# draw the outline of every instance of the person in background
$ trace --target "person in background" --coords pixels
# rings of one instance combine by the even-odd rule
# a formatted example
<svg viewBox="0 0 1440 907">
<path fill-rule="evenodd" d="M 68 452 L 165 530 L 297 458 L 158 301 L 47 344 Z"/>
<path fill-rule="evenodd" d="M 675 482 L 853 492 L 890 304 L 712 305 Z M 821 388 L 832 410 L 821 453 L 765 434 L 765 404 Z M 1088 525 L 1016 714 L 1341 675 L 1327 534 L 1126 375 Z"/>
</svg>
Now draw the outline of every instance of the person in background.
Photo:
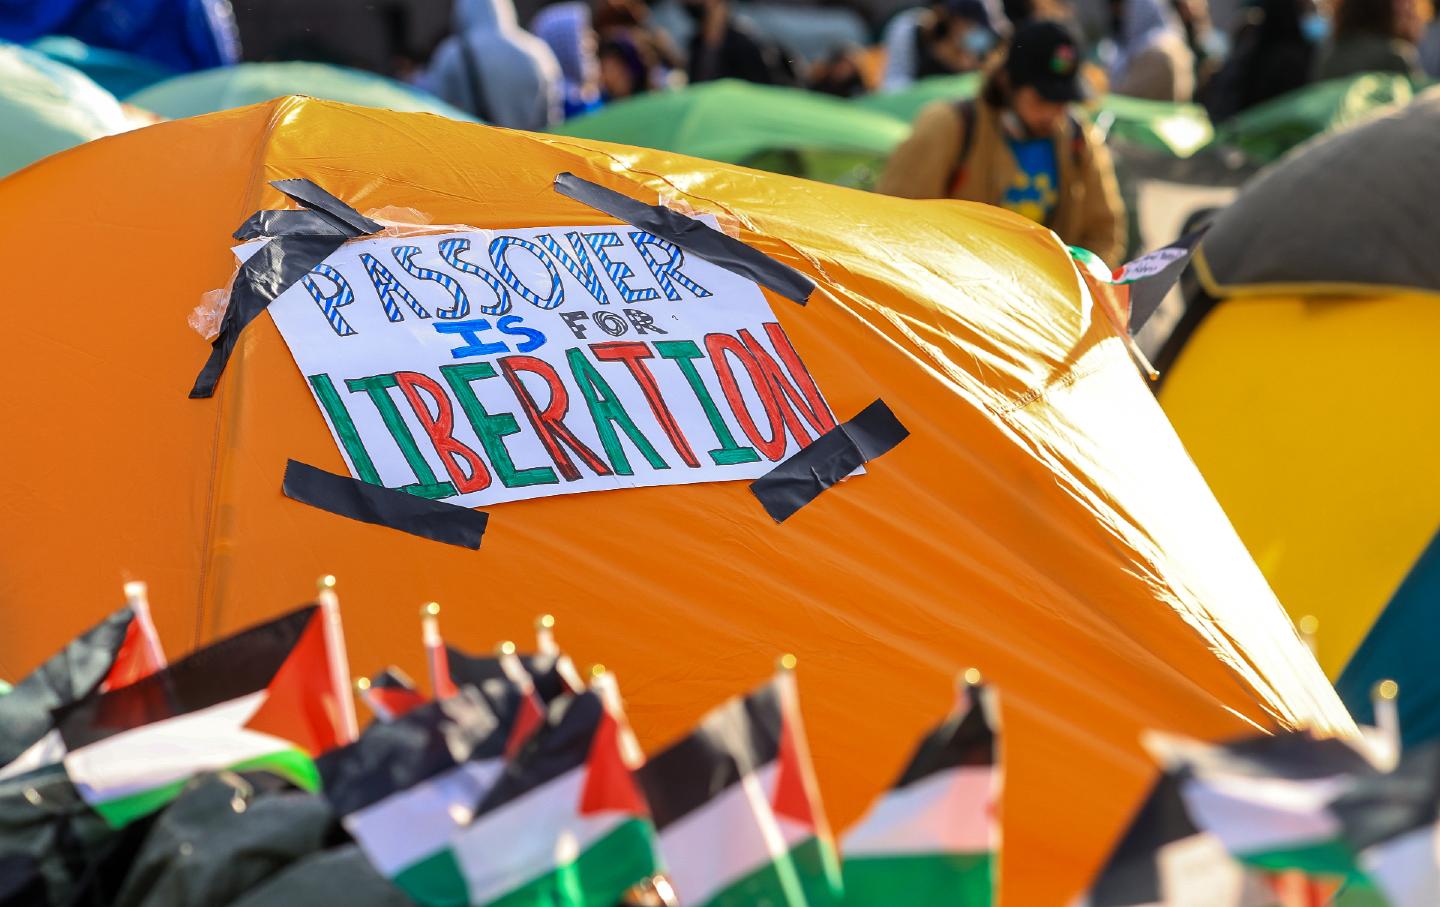
<svg viewBox="0 0 1440 907">
<path fill-rule="evenodd" d="M 1222 65 L 1226 52 L 1225 39 L 1212 25 L 1208 0 L 1175 0 L 1175 10 L 1183 28 L 1187 44 L 1194 60 L 1195 83 L 1196 89 L 1194 93 L 1197 97 L 1203 87 Z"/>
<path fill-rule="evenodd" d="M 1182 23 L 1170 0 L 1112 0 L 1111 8 L 1116 38 L 1112 60 L 1109 67 L 1110 90 L 1117 94 L 1146 99 L 1173 102 L 1189 102 L 1193 96 L 1195 76 L 1195 60 L 1188 43 Z"/>
<path fill-rule="evenodd" d="M 601 102 L 599 62 L 597 56 L 597 36 L 591 25 L 590 5 L 584 0 L 568 0 L 542 8 L 531 21 L 531 31 L 547 44 L 556 57 L 563 77 L 562 98 L 565 119 L 598 109 Z"/>
<path fill-rule="evenodd" d="M 1229 57 L 1201 95 L 1201 100 L 1214 123 L 1220 123 L 1244 110 L 1308 84 L 1316 55 L 1316 46 L 1324 37 L 1325 22 L 1316 12 L 1313 0 L 1260 0 L 1242 11 L 1242 20 L 1236 31 Z"/>
<path fill-rule="evenodd" d="M 651 68 L 646 81 L 653 90 L 682 82 L 686 68 L 685 59 L 669 32 L 652 24 L 649 7 L 639 0 L 595 0 L 593 7 L 593 25 L 602 43 L 615 42 L 633 47 L 637 55 Z"/>
<path fill-rule="evenodd" d="M 1427 76 L 1432 79 L 1440 79 L 1440 15 L 1435 14 L 1432 9 L 1432 18 L 1424 25 L 1418 45 L 1418 58 L 1422 69 Z"/>
<path fill-rule="evenodd" d="M 1316 78 L 1322 80 L 1339 78 L 1369 72 L 1386 72 L 1423 78 L 1419 63 L 1417 46 L 1421 25 L 1413 0 L 1336 0 L 1333 38 L 1321 51 L 1315 70 Z"/>
<path fill-rule="evenodd" d="M 956 198 L 1006 207 L 1054 230 L 1064 242 L 1088 249 L 1109 263 L 1118 264 L 1126 236 L 1125 214 L 1109 153 L 1094 129 L 1078 117 L 1071 106 L 1086 99 L 1089 90 L 1080 73 L 1081 47 L 1071 28 L 1054 21 L 1041 21 L 1016 28 L 1003 63 L 990 71 L 978 101 L 937 101 L 921 110 L 910 137 L 894 151 L 876 187 L 882 193 L 910 198 Z"/>
<path fill-rule="evenodd" d="M 797 81 L 793 64 L 779 46 L 756 33 L 751 27 L 735 18 L 727 0 L 682 0 L 681 7 L 695 25 L 695 33 L 690 43 L 688 74 L 691 83 L 733 78 L 761 84 L 794 85 Z"/>
<path fill-rule="evenodd" d="M 835 50 L 826 58 L 813 64 L 808 71 L 806 86 L 808 90 L 843 98 L 855 97 L 867 93 L 869 87 L 865 82 L 863 49 L 854 45 L 848 45 Z"/>
<path fill-rule="evenodd" d="M 643 35 L 620 35 L 602 40 L 599 49 L 600 83 L 602 98 L 605 104 L 664 87 L 655 79 L 660 70 L 655 53 L 643 40 Z"/>
<path fill-rule="evenodd" d="M 1008 24 L 998 10 L 991 11 L 982 0 L 941 0 L 927 7 L 911 9 L 896 15 L 886 27 L 882 40 L 886 50 L 886 67 L 882 80 L 883 90 L 897 90 L 927 76 L 963 73 L 981 69 L 1000 41 L 1001 33 L 1008 30 Z"/>
<path fill-rule="evenodd" d="M 421 80 L 420 87 L 494 125 L 536 131 L 562 121 L 562 75 L 557 59 L 546 43 L 518 26 L 512 0 L 456 0 L 454 11 L 457 32 L 441 42 Z"/>
</svg>

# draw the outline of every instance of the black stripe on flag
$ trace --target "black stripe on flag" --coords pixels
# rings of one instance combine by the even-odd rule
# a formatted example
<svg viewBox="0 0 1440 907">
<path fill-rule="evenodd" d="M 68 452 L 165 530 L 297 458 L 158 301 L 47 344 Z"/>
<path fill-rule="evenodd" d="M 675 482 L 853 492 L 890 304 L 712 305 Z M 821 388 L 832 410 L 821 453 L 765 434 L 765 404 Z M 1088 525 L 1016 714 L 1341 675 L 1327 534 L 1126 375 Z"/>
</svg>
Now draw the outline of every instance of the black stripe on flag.
<svg viewBox="0 0 1440 907">
<path fill-rule="evenodd" d="M 1356 780 L 1355 784 L 1330 805 L 1330 811 L 1340 819 L 1343 837 L 1355 852 L 1425 827 L 1440 824 L 1440 743 L 1431 743 L 1403 753 L 1399 764 L 1392 773 L 1370 775 Z"/>
<path fill-rule="evenodd" d="M 503 773 L 485 797 L 476 812 L 476 816 L 492 811 L 565 774 L 583 766 L 587 763 L 594 736 L 605 714 L 605 708 L 598 694 L 589 691 L 557 701 L 550 709 L 545 723 L 506 766 Z"/>
<path fill-rule="evenodd" d="M 509 680 L 497 656 L 475 656 L 447 644 L 446 648 L 451 678 L 458 686 L 469 685 L 484 689 L 488 682 L 500 681 L 509 684 Z M 549 703 L 570 691 L 560 664 L 562 656 L 542 653 L 517 655 L 519 661 L 533 680 L 535 691 L 542 701 Z"/>
<path fill-rule="evenodd" d="M 75 639 L 37 668 L 0 700 L 0 766 L 7 765 L 52 729 L 52 711 L 92 695 L 108 675 L 125 640 L 133 615 L 127 606 L 116 611 Z"/>
<path fill-rule="evenodd" d="M 1274 778 L 1298 781 L 1313 780 L 1342 775 L 1374 773 L 1374 767 L 1353 745 L 1339 738 L 1318 738 L 1304 732 L 1286 732 L 1273 735 L 1247 738 L 1218 746 L 1202 745 L 1187 749 L 1184 755 L 1184 769 L 1200 778 L 1213 773 L 1260 778 Z"/>
<path fill-rule="evenodd" d="M 1163 903 L 1164 895 L 1158 855 L 1164 846 L 1200 834 L 1189 816 L 1180 793 L 1180 778 L 1167 772 L 1158 780 L 1128 829 L 1115 848 L 1091 889 L 1088 907 L 1130 907 Z"/>
<path fill-rule="evenodd" d="M 707 803 L 748 775 L 775 761 L 779 755 L 783 718 L 779 686 L 772 682 L 743 698 L 735 697 L 707 714 L 695 731 L 649 759 L 637 774 L 649 804 L 656 828 L 661 830 Z"/>
<path fill-rule="evenodd" d="M 995 736 L 987 718 L 981 699 L 986 694 L 982 687 L 972 687 L 969 691 L 971 705 L 965 712 L 954 714 L 936 728 L 921 742 L 909 763 L 893 787 L 900 789 L 944 770 L 966 766 L 986 766 L 994 764 Z"/>
<path fill-rule="evenodd" d="M 268 622 L 250 628 L 198 650 L 166 668 L 118 690 L 92 697 L 56 712 L 55 723 L 68 749 L 72 751 L 125 731 L 220 704 L 267 688 L 320 609 L 312 604 Z"/>
<path fill-rule="evenodd" d="M 323 792 L 339 817 L 353 813 L 472 759 L 497 758 L 504 752 L 505 736 L 500 730 L 500 723 L 476 690 L 462 690 L 458 696 L 421 706 L 390 722 L 373 722 L 356 742 L 321 755 L 315 760 L 323 782 Z"/>
</svg>

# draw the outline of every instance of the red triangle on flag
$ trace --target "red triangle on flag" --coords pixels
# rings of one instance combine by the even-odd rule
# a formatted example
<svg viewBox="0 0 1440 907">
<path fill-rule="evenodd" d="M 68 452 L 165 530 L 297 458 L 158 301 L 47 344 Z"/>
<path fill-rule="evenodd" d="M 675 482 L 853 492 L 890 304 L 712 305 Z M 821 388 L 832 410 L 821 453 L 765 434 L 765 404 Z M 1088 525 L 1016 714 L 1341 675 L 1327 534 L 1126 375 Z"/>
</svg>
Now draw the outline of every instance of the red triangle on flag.
<svg viewBox="0 0 1440 907">
<path fill-rule="evenodd" d="M 250 729 L 290 741 L 313 756 L 345 744 L 340 715 L 340 703 L 336 700 L 324 630 L 324 614 L 316 607 L 300 637 L 267 686 L 265 701 L 245 726 Z"/>
<path fill-rule="evenodd" d="M 778 771 L 772 801 L 772 809 L 777 817 L 783 817 L 817 830 L 816 811 L 810 797 L 808 779 L 809 768 L 802 756 L 795 726 L 795 718 L 786 708 L 783 712 Z"/>
<path fill-rule="evenodd" d="M 546 714 L 543 705 L 532 690 L 527 694 L 522 692 L 520 704 L 506 744 L 504 756 L 508 759 L 514 757 L 524 745 L 545 723 Z"/>
<path fill-rule="evenodd" d="M 587 761 L 586 776 L 579 809 L 581 815 L 609 812 L 622 812 L 640 816 L 648 815 L 648 807 L 622 755 L 619 725 L 614 716 L 606 711 L 593 737 Z"/>
<path fill-rule="evenodd" d="M 132 611 L 122 643 L 106 676 L 99 689 L 104 692 L 127 686 L 165 667 L 165 662 L 156 656 L 156 648 L 147 637 L 141 618 Z"/>
</svg>

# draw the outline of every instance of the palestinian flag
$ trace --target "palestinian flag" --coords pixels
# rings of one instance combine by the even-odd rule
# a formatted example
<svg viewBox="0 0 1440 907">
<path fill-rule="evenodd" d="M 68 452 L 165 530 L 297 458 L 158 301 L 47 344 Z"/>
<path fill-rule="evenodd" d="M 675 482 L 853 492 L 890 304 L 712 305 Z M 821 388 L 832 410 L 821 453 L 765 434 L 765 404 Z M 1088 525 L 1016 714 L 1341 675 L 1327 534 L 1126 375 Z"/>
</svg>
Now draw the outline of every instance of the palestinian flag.
<svg viewBox="0 0 1440 907">
<path fill-rule="evenodd" d="M 1389 907 L 1434 907 L 1440 903 L 1440 743 L 1432 743 L 1404 753 L 1393 773 L 1366 775 L 1331 805 L 1331 811 L 1338 817 L 1346 844 L 1357 854 L 1365 877 L 1363 885 L 1377 889 Z"/>
<path fill-rule="evenodd" d="M 0 726 L 5 732 L 0 738 L 0 780 L 59 762 L 65 756 L 64 746 L 52 722 L 52 712 L 102 691 L 117 689 L 165 667 L 165 660 L 143 599 L 132 597 L 132 605 L 117 610 L 50 658 L 0 700 Z"/>
<path fill-rule="evenodd" d="M 73 783 L 93 809 L 112 826 L 121 827 L 167 804 L 195 773 L 224 769 L 239 771 L 268 770 L 312 791 L 318 780 L 311 757 L 334 747 L 342 740 L 341 709 L 332 679 L 322 610 L 312 605 L 219 641 L 129 686 L 85 699 L 56 713 L 56 726 L 67 752 L 63 763 Z"/>
<path fill-rule="evenodd" d="M 560 659 L 543 656 L 520 656 L 514 652 L 513 646 L 505 644 L 495 656 L 473 656 L 453 647 L 445 646 L 445 660 L 452 684 L 457 689 L 469 686 L 478 689 L 488 698 L 499 714 L 514 716 L 511 724 L 507 755 L 513 756 L 544 723 L 547 703 L 570 692 L 556 666 Z M 542 695 L 530 667 L 546 679 L 548 698 Z"/>
<path fill-rule="evenodd" d="M 329 752 L 317 760 L 325 794 L 337 816 L 375 868 L 421 904 L 467 904 L 468 894 L 449 849 L 452 840 L 472 819 L 476 809 L 501 773 L 506 732 L 478 691 L 467 690 L 445 700 L 427 702 L 388 723 L 373 723 L 356 742 Z"/>
<path fill-rule="evenodd" d="M 363 679 L 357 685 L 360 697 L 379 721 L 386 722 L 391 721 L 428 702 L 418 690 L 411 679 L 397 667 L 391 666 L 372 677 Z"/>
<path fill-rule="evenodd" d="M 409 869 L 393 878 L 417 902 L 515 907 L 613 907 L 627 890 L 656 872 L 652 831 L 644 801 L 620 753 L 619 723 L 593 692 L 558 701 L 535 736 L 515 758 L 506 761 L 498 779 L 450 841 L 427 856 L 414 855 Z"/>
<path fill-rule="evenodd" d="M 993 904 L 999 835 L 997 816 L 1001 783 L 997 757 L 997 738 L 990 715 L 996 714 L 993 693 L 977 685 L 962 690 L 960 708 L 924 739 L 896 783 L 842 841 L 845 903 L 855 905 L 893 905 L 897 891 L 914 903 L 957 904 L 975 907 Z"/>
<path fill-rule="evenodd" d="M 1279 903 L 1259 874 L 1231 857 L 1217 838 L 1200 830 L 1190 818 L 1180 792 L 1180 778 L 1168 772 L 1159 779 L 1085 896 L 1077 901 L 1075 907 L 1279 907 Z"/>
<path fill-rule="evenodd" d="M 649 759 L 639 774 L 660 836 L 660 853 L 678 897 L 687 905 L 810 905 L 837 902 L 841 893 L 838 866 L 815 786 L 799 712 L 793 672 L 782 671 L 772 682 L 746 697 L 732 699 L 706 715 L 690 735 Z"/>
<path fill-rule="evenodd" d="M 1372 764 L 1347 742 L 1336 738 L 1319 739 L 1303 733 L 1286 733 L 1217 746 L 1191 741 L 1156 739 L 1151 746 L 1180 777 L 1179 789 L 1189 815 L 1200 829 L 1216 837 L 1232 856 L 1246 865 L 1273 872 L 1298 871 L 1311 877 L 1336 879 L 1361 878 L 1355 851 L 1343 840 L 1341 819 L 1329 806 L 1360 780 L 1377 774 Z"/>
</svg>

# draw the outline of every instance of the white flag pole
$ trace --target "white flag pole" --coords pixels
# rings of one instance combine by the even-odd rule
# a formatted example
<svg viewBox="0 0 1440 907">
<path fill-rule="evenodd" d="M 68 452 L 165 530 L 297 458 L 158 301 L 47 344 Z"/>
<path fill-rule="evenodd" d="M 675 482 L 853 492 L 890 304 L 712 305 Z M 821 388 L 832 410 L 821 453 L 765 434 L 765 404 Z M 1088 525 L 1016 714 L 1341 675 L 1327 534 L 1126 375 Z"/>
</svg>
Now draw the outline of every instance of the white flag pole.
<svg viewBox="0 0 1440 907">
<path fill-rule="evenodd" d="M 352 688 L 350 670 L 334 576 L 327 575 L 319 579 L 317 599 L 323 615 L 327 654 L 330 666 L 332 688 L 339 706 L 339 729 L 342 742 L 349 743 L 359 738 L 358 721 Z"/>
</svg>

